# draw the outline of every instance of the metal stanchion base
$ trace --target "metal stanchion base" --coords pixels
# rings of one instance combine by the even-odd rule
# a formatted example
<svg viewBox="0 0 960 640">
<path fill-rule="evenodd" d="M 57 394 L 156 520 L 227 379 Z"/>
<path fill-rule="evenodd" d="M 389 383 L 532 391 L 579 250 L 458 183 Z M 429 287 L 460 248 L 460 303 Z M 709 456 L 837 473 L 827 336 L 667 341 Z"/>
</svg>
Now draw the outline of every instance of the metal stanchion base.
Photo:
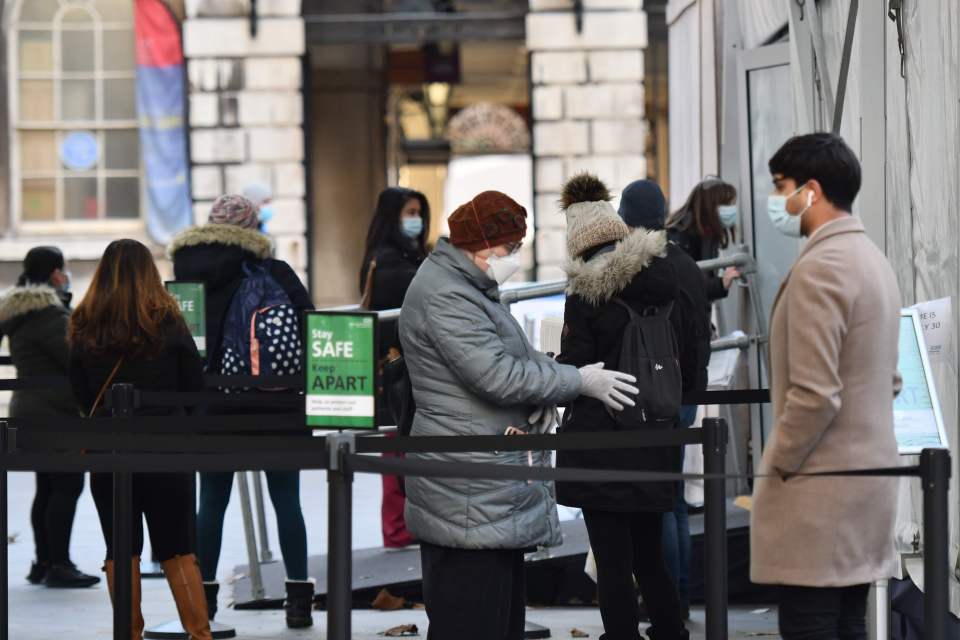
<svg viewBox="0 0 960 640">
<path fill-rule="evenodd" d="M 164 578 L 164 574 L 161 566 L 159 563 L 150 561 L 141 561 L 140 566 L 141 577 L 152 579 Z"/>
<path fill-rule="evenodd" d="M 145 630 L 143 636 L 145 640 L 189 640 L 188 634 L 184 631 L 179 620 L 173 621 L 157 626 Z M 210 622 L 212 637 L 216 640 L 234 638 L 237 636 L 236 630 L 232 627 L 212 621 Z"/>
<path fill-rule="evenodd" d="M 551 633 L 549 629 L 540 625 L 527 621 L 525 623 L 525 629 L 524 636 L 525 640 L 529 640 L 546 639 L 551 638 Z"/>
</svg>

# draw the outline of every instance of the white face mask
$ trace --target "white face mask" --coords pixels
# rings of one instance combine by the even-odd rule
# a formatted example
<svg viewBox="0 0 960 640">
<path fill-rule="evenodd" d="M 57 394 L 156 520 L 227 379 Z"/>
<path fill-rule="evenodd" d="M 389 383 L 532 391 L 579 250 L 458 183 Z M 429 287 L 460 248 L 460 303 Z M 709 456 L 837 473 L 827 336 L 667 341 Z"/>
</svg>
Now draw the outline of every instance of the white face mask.
<svg viewBox="0 0 960 640">
<path fill-rule="evenodd" d="M 736 225 L 738 214 L 738 209 L 736 205 L 720 205 L 718 208 L 718 216 L 722 225 L 726 228 L 732 228 Z"/>
<path fill-rule="evenodd" d="M 768 214 L 773 224 L 780 232 L 789 237 L 799 238 L 802 234 L 801 227 L 802 215 L 812 206 L 813 192 L 809 192 L 806 206 L 798 215 L 792 215 L 787 211 L 786 206 L 787 200 L 807 187 L 802 186 L 787 196 L 777 195 L 772 195 L 768 196 Z"/>
<path fill-rule="evenodd" d="M 492 255 L 486 259 L 488 267 L 487 274 L 501 286 L 521 268 L 519 256 L 515 255 L 509 255 L 505 257 L 501 257 L 496 255 Z"/>
</svg>

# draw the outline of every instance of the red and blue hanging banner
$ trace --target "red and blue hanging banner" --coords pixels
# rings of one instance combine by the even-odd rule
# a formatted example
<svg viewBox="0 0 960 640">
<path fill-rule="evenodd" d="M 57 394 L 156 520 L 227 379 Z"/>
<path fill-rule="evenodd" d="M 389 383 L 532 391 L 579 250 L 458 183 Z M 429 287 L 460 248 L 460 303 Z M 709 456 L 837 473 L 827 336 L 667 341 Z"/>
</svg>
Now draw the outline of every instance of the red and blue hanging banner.
<svg viewBox="0 0 960 640">
<path fill-rule="evenodd" d="M 135 0 L 135 23 L 137 70 L 137 103 L 140 125 L 140 139 L 145 173 L 146 225 L 150 238 L 161 244 L 167 244 L 176 233 L 192 224 L 192 207 L 190 191 L 185 98 L 185 65 L 179 24 L 163 0 Z"/>
</svg>

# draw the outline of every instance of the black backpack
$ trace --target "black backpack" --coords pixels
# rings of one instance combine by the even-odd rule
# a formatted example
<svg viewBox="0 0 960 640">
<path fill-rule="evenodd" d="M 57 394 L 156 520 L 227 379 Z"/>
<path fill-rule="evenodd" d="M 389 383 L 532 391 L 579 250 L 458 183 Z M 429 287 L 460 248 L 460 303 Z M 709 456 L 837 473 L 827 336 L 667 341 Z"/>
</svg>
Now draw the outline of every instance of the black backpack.
<svg viewBox="0 0 960 640">
<path fill-rule="evenodd" d="M 679 413 L 682 397 L 682 379 L 679 362 L 677 340 L 670 319 L 673 303 L 662 307 L 651 306 L 638 313 L 620 298 L 613 298 L 613 302 L 626 310 L 630 318 L 624 330 L 617 370 L 635 376 L 639 394 L 635 399 L 635 407 L 625 407 L 620 411 L 607 410 L 618 426 L 629 428 L 638 426 L 645 423 L 675 421 Z"/>
</svg>

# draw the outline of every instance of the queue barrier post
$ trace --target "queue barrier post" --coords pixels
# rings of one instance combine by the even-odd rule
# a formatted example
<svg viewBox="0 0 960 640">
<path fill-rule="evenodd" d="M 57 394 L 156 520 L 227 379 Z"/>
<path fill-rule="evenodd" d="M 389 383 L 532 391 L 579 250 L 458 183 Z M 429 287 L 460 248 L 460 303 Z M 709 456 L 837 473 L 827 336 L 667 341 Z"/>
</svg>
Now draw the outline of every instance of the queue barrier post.
<svg viewBox="0 0 960 640">
<path fill-rule="evenodd" d="M 727 540 L 726 531 L 726 481 L 723 476 L 726 472 L 726 454 L 728 442 L 728 428 L 723 418 L 705 418 L 702 422 L 704 470 L 707 477 L 704 482 L 705 573 L 706 640 L 726 640 L 728 636 Z"/>
<path fill-rule="evenodd" d="M 926 449 L 921 452 L 920 469 L 923 493 L 923 532 L 924 584 L 924 639 L 929 640 L 942 640 L 948 637 L 949 597 L 948 557 L 949 533 L 948 496 L 951 471 L 951 461 L 949 451 L 944 449 Z"/>
<path fill-rule="evenodd" d="M 113 620 L 113 640 L 127 640 L 131 639 L 132 615 L 132 530 L 133 526 L 132 505 L 132 474 L 128 472 L 113 472 L 113 531 L 112 540 L 114 567 Z M 114 418 L 129 418 L 133 416 L 135 401 L 135 390 L 132 384 L 116 384 L 111 387 L 110 394 L 111 404 Z"/>
<path fill-rule="evenodd" d="M 352 506 L 353 472 L 347 465 L 348 456 L 356 452 L 356 435 L 350 431 L 326 436 L 329 461 L 327 473 L 328 483 L 328 513 L 327 588 L 327 636 L 329 640 L 351 640 L 352 597 Z"/>
</svg>

